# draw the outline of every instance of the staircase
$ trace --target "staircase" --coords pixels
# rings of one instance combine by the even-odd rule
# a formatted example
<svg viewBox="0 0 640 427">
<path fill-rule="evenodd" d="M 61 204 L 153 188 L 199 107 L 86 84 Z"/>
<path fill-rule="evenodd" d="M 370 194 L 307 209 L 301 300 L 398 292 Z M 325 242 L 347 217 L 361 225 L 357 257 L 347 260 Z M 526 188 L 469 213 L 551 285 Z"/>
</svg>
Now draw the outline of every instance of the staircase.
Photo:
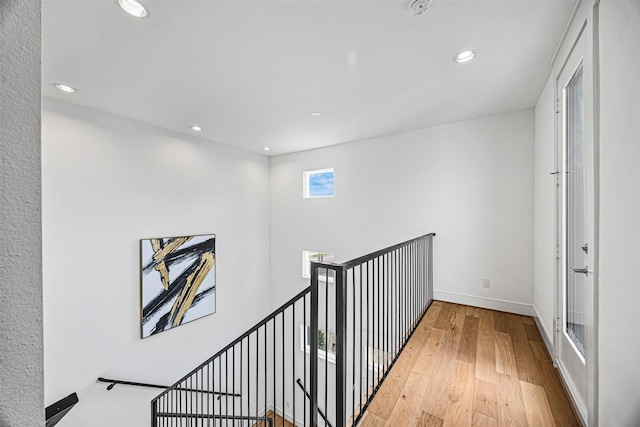
<svg viewBox="0 0 640 427">
<path fill-rule="evenodd" d="M 152 427 L 171 426 L 243 426 L 308 426 L 341 427 L 357 424 L 431 302 L 432 287 L 433 232 L 341 264 L 311 262 L 311 285 L 283 305 L 155 398 L 152 402 Z"/>
</svg>

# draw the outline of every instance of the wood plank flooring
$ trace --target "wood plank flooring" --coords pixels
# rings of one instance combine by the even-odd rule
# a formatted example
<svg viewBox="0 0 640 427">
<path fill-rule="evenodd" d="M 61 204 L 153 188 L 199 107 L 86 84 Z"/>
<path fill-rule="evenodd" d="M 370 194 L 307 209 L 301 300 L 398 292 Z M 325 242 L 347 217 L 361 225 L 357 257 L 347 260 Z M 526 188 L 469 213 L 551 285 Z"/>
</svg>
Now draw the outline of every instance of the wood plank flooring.
<svg viewBox="0 0 640 427">
<path fill-rule="evenodd" d="M 292 423 L 288 420 L 284 420 L 280 415 L 275 414 L 270 410 L 266 413 L 265 417 L 274 418 L 275 422 L 272 427 L 294 427 Z M 264 421 L 259 421 L 252 426 L 255 427 L 267 427 L 269 426 L 268 422 Z"/>
<path fill-rule="evenodd" d="M 411 353 L 402 354 L 376 395 L 360 423 L 359 427 L 432 427 L 499 426 L 558 427 L 581 426 L 550 358 L 534 320 L 529 317 L 442 302 L 434 301 L 406 347 Z"/>
</svg>

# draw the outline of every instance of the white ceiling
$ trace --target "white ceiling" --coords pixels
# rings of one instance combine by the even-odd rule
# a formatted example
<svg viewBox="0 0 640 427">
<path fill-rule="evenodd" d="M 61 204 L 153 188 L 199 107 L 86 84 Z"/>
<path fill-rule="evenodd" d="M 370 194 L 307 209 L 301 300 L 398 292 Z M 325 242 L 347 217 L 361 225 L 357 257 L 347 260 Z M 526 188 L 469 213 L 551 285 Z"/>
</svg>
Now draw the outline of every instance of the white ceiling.
<svg viewBox="0 0 640 427">
<path fill-rule="evenodd" d="M 42 8 L 42 50 L 43 96 L 119 115 L 197 137 L 261 153 L 264 146 L 271 147 L 270 155 L 310 149 L 420 128 L 533 107 L 549 75 L 551 60 L 576 2 L 571 0 L 434 0 L 428 12 L 416 17 L 408 9 L 409 0 L 259 0 L 255 1 L 235 0 L 142 0 L 150 10 L 150 17 L 136 20 L 119 9 L 116 0 L 44 0 Z M 470 47 L 478 52 L 476 59 L 463 65 L 452 62 L 453 54 Z M 75 86 L 80 92 L 68 95 L 53 88 L 54 81 Z M 196 134 L 188 127 L 199 123 L 205 130 Z M 313 111 L 323 112 L 320 118 L 311 117 Z"/>
</svg>

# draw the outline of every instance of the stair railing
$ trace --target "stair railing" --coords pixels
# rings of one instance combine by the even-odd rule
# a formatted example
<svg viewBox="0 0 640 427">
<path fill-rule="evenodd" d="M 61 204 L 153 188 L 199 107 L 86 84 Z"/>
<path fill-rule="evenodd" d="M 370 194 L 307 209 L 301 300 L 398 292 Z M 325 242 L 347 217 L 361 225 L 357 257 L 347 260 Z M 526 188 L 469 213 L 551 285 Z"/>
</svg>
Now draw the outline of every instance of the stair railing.
<svg viewBox="0 0 640 427">
<path fill-rule="evenodd" d="M 319 426 L 336 427 L 357 425 L 433 299 L 433 232 L 342 264 L 311 262 L 311 285 L 166 390 L 152 401 L 152 427 L 178 426 L 201 427 L 207 426 L 260 427 L 285 421 L 295 426 Z"/>
<path fill-rule="evenodd" d="M 311 262 L 312 288 L 321 287 L 315 295 L 322 295 L 323 277 L 334 277 L 335 320 L 332 327 L 330 318 L 325 319 L 312 313 L 312 332 L 323 327 L 322 322 L 328 322 L 330 328 L 335 326 L 336 357 L 333 402 L 328 402 L 327 397 L 332 391 L 317 389 L 319 382 L 311 380 L 310 395 L 324 396 L 325 408 L 334 407 L 333 417 L 336 426 L 357 425 L 433 300 L 433 239 L 435 232 L 387 248 L 342 264 Z M 311 420 L 317 420 L 317 402 L 312 401 Z M 324 286 L 325 301 L 329 299 L 328 286 Z M 317 372 L 312 358 L 311 372 Z M 321 324 L 317 329 L 313 325 L 314 319 Z M 325 380 L 324 387 L 331 383 Z M 312 291 L 312 308 L 314 295 Z"/>
</svg>

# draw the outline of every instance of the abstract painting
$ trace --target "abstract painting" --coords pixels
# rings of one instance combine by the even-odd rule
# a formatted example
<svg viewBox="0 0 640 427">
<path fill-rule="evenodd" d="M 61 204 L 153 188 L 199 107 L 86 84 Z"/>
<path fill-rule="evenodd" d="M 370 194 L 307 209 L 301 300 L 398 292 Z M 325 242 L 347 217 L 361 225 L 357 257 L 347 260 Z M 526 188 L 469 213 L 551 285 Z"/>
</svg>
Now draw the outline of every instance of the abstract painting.
<svg viewBox="0 0 640 427">
<path fill-rule="evenodd" d="M 190 236 L 146 239 L 141 240 L 141 289 L 142 311 L 142 337 L 144 338 L 170 329 L 193 320 L 215 313 L 216 300 L 215 259 L 215 235 Z"/>
</svg>

